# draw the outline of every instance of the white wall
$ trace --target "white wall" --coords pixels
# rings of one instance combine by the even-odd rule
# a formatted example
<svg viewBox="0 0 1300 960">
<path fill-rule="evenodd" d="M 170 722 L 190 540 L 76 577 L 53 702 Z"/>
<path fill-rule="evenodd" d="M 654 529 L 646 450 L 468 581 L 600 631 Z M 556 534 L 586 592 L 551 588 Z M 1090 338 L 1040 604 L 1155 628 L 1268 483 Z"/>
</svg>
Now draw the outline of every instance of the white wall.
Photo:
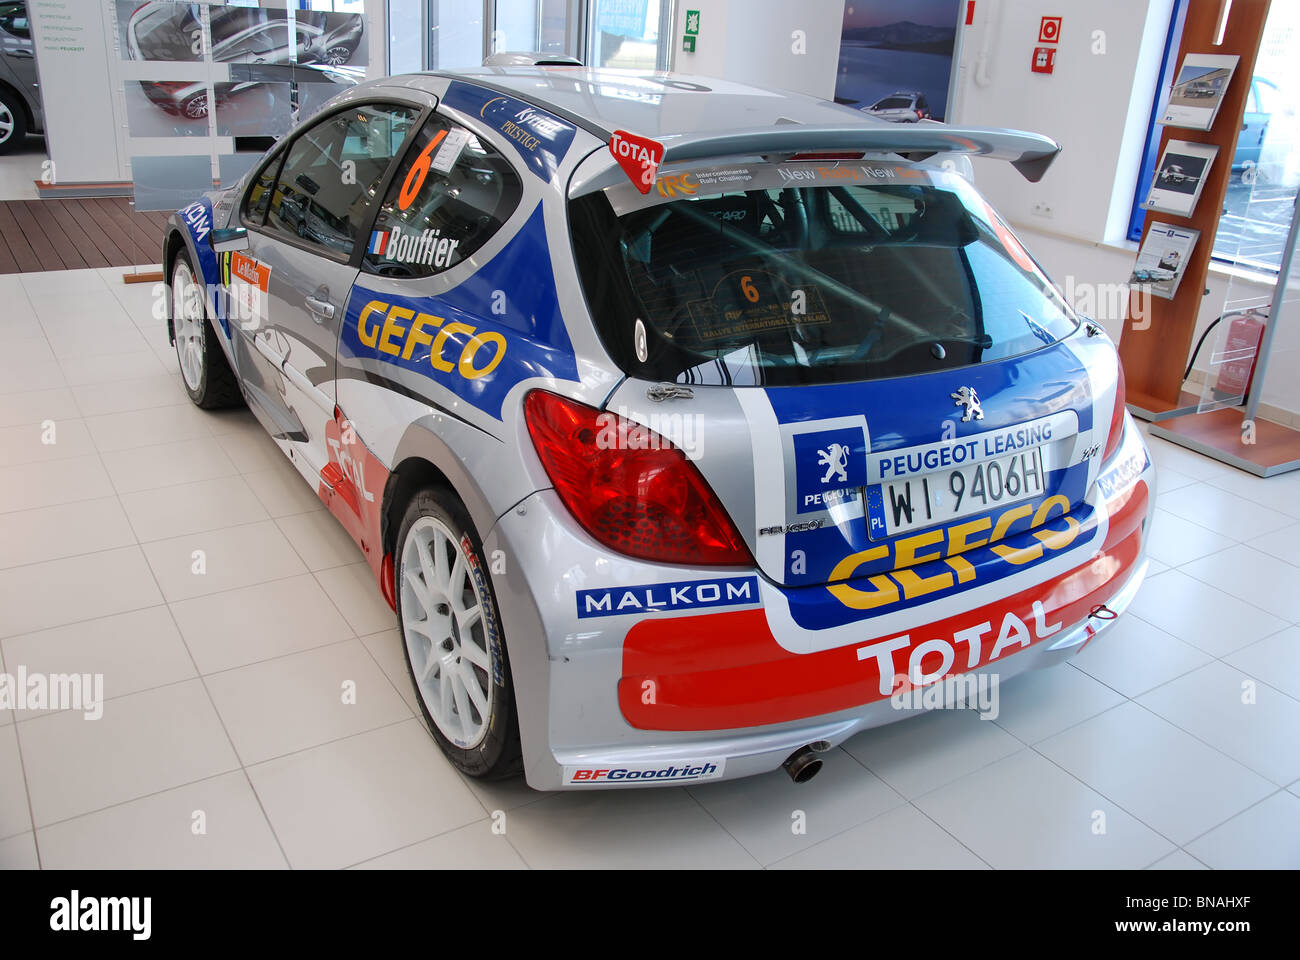
<svg viewBox="0 0 1300 960">
<path fill-rule="evenodd" d="M 845 0 L 690 0 L 677 3 L 673 36 L 673 70 L 798 92 L 828 99 L 833 98 Z M 701 22 L 696 52 L 692 54 L 681 49 L 687 7 L 700 10 Z M 802 31 L 804 52 L 796 52 L 795 31 Z"/>
<path fill-rule="evenodd" d="M 977 169 L 981 188 L 1006 218 L 1022 223 L 1040 221 L 1042 228 L 1087 240 L 1120 240 L 1125 233 L 1173 0 L 1091 0 L 1086 4 L 1056 0 L 978 0 L 974 25 L 964 28 L 953 123 L 1009 127 L 1047 134 L 1062 144 L 1063 151 L 1039 185 L 1028 184 L 1007 165 Z M 1029 65 L 1043 15 L 1061 15 L 1063 19 L 1053 75 L 1032 73 Z M 1033 213 L 1035 203 L 1050 207 L 1050 219 Z"/>
</svg>

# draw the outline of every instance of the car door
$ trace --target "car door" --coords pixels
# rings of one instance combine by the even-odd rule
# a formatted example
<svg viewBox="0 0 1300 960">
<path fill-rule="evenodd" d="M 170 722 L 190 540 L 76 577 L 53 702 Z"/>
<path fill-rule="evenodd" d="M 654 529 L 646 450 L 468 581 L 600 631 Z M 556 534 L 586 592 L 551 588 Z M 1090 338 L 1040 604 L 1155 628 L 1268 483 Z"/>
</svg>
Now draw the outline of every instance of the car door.
<svg viewBox="0 0 1300 960">
<path fill-rule="evenodd" d="M 232 254 L 228 267 L 229 285 L 250 373 L 245 382 L 274 425 L 273 431 L 298 457 L 301 471 L 319 474 L 329 460 L 324 427 L 332 420 L 335 401 L 335 351 L 347 300 L 374 211 L 375 197 L 383 195 L 389 168 L 421 114 L 421 108 L 411 104 L 368 103 L 337 110 L 303 130 L 283 152 L 263 222 L 248 222 L 248 249 Z M 250 189 L 264 188 L 267 177 L 264 172 Z"/>
<path fill-rule="evenodd" d="M 25 4 L 0 1 L 0 59 L 28 99 L 39 104 L 38 79 L 34 50 Z"/>
</svg>

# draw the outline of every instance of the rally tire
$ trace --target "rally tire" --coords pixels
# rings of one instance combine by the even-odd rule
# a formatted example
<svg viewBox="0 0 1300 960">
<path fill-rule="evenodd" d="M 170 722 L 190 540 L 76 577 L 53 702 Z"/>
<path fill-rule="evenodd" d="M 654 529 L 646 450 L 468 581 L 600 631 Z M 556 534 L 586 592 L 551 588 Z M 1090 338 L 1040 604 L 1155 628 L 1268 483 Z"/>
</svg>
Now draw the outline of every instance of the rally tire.
<svg viewBox="0 0 1300 960">
<path fill-rule="evenodd" d="M 181 372 L 181 382 L 193 403 L 203 409 L 218 409 L 242 405 L 243 400 L 238 381 L 230 366 L 214 327 L 206 314 L 205 298 L 196 278 L 187 252 L 181 249 L 173 263 L 168 286 L 175 347 Z"/>
<path fill-rule="evenodd" d="M 16 149 L 24 143 L 27 131 L 26 117 L 23 105 L 17 96 L 6 89 L 0 88 L 0 154 L 6 154 Z"/>
<path fill-rule="evenodd" d="M 425 487 L 408 502 L 398 533 L 394 563 L 396 608 L 408 672 L 428 728 L 446 756 L 463 773 L 480 779 L 501 779 L 522 773 L 522 752 L 512 678 L 498 609 L 479 537 L 462 503 L 445 487 Z"/>
</svg>

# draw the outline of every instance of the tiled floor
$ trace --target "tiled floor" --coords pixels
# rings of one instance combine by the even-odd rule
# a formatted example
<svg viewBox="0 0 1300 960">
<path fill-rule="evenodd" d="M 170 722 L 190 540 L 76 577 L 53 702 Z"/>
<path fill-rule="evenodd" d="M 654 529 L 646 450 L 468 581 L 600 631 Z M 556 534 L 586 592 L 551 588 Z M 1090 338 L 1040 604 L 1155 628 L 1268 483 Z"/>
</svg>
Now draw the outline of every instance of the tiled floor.
<svg viewBox="0 0 1300 960">
<path fill-rule="evenodd" d="M 1300 475 L 1260 481 L 1158 440 L 1152 443 L 1161 472 L 1151 578 L 1125 620 L 1069 664 L 1007 683 L 996 722 L 967 711 L 935 713 L 860 735 L 832 753 L 821 776 L 799 788 L 781 774 L 689 789 L 540 795 L 518 782 L 483 785 L 462 779 L 443 759 L 418 719 L 393 622 L 358 553 L 246 411 L 207 415 L 188 405 L 147 285 L 125 287 L 114 270 L 0 276 L 0 670 L 103 673 L 108 700 L 101 720 L 87 722 L 79 712 L 0 714 L 0 866 L 533 867 L 600 865 L 783 867 L 1300 867 Z M 206 574 L 192 574 L 195 550 L 204 550 Z"/>
</svg>

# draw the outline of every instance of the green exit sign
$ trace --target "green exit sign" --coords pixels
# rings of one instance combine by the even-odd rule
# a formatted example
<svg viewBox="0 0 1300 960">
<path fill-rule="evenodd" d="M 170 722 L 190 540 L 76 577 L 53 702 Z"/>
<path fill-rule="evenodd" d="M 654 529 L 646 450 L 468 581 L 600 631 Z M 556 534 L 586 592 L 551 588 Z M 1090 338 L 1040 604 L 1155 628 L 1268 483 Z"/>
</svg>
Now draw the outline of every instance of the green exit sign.
<svg viewBox="0 0 1300 960">
<path fill-rule="evenodd" d="M 685 35 L 692 37 L 697 36 L 699 32 L 700 14 L 699 10 L 687 10 L 685 22 Z"/>
</svg>

